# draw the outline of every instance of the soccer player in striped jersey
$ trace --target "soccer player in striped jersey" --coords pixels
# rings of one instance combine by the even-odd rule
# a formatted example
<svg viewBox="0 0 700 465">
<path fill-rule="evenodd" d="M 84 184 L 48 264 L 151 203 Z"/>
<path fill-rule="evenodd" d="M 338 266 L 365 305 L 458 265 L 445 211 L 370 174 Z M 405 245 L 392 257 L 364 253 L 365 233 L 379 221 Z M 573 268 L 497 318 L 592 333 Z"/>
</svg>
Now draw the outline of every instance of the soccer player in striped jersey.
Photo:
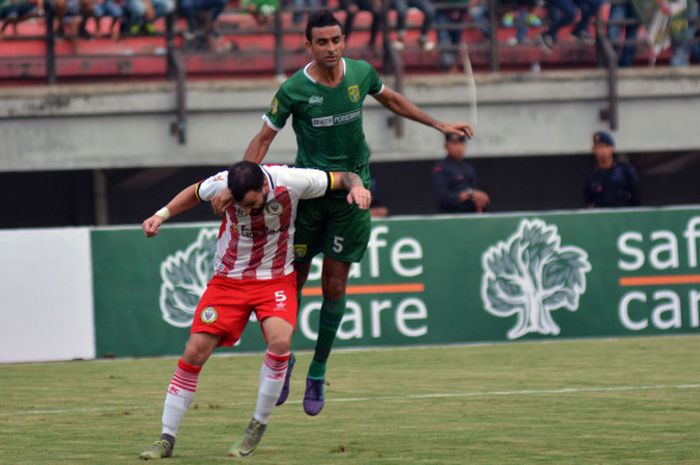
<svg viewBox="0 0 700 465">
<path fill-rule="evenodd" d="M 170 217 L 191 209 L 202 201 L 209 201 L 219 192 L 228 189 L 235 202 L 227 210 L 220 229 L 214 263 L 214 274 L 201 298 L 194 315 L 189 338 L 167 390 L 162 418 L 161 438 L 139 456 L 145 460 L 171 457 L 177 431 L 194 397 L 201 368 L 217 346 L 231 346 L 237 342 L 249 319 L 251 311 L 255 312 L 268 345 L 261 369 L 257 403 L 253 417 L 241 438 L 231 446 L 229 456 L 243 457 L 252 453 L 262 437 L 272 411 L 283 387 L 290 356 L 291 338 L 296 324 L 297 308 L 297 284 L 293 263 L 294 224 L 299 200 L 319 197 L 334 189 L 346 191 L 346 201 L 366 211 L 370 206 L 371 196 L 358 175 L 348 172 L 331 172 L 282 166 L 264 166 L 243 160 L 224 171 L 182 190 L 164 207 L 143 222 L 143 230 L 147 237 L 156 236 L 162 223 Z"/>
<path fill-rule="evenodd" d="M 470 125 L 462 122 L 446 123 L 434 119 L 401 94 L 383 84 L 376 70 L 366 61 L 343 58 L 345 42 L 342 26 L 330 11 L 323 10 L 310 14 L 306 29 L 306 46 L 314 60 L 288 78 L 280 87 L 263 119 L 262 128 L 249 144 L 243 159 L 261 163 L 277 133 L 281 131 L 290 116 L 297 141 L 296 167 L 355 172 L 361 177 L 366 187 L 370 186 L 369 151 L 362 126 L 362 109 L 365 98 L 370 95 L 390 111 L 433 128 L 443 133 L 472 138 L 473 131 Z M 322 269 L 323 295 L 318 334 L 314 356 L 308 371 L 303 407 L 308 415 L 317 415 L 324 406 L 324 385 L 328 358 L 346 307 L 346 287 L 351 264 L 362 260 L 370 235 L 370 214 L 344 202 L 342 193 L 332 193 L 321 198 L 300 202 L 295 249 L 299 288 L 303 286 L 309 273 L 312 257 L 322 252 L 324 256 Z M 212 202 L 216 211 L 222 211 L 230 200 L 222 196 Z M 289 392 L 287 379 L 279 403 L 285 402 Z"/>
</svg>

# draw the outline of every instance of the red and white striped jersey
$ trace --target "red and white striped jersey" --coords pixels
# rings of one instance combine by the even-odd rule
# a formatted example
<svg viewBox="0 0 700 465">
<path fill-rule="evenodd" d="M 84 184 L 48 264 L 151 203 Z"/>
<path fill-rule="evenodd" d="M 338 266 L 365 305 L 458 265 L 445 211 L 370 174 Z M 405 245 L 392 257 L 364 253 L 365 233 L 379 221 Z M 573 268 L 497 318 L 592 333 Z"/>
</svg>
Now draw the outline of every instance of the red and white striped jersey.
<svg viewBox="0 0 700 465">
<path fill-rule="evenodd" d="M 215 275 L 236 279 L 272 279 L 292 273 L 294 256 L 293 250 L 294 224 L 299 200 L 323 196 L 328 188 L 328 176 L 326 172 L 314 169 L 291 168 L 286 166 L 260 165 L 270 188 L 266 198 L 264 208 L 248 215 L 235 203 L 227 211 L 220 228 L 215 257 Z M 222 171 L 198 184 L 196 191 L 200 200 L 209 201 L 220 191 L 228 186 L 228 171 Z"/>
</svg>

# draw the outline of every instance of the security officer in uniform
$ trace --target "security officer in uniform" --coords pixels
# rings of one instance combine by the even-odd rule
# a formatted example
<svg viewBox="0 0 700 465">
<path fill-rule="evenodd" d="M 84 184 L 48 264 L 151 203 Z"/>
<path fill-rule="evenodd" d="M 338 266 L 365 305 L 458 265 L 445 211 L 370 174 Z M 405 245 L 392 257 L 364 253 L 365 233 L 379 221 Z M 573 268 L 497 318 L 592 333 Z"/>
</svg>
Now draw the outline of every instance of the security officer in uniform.
<svg viewBox="0 0 700 465">
<path fill-rule="evenodd" d="M 485 207 L 491 202 L 487 193 L 478 189 L 478 182 L 476 172 L 473 166 L 464 159 L 467 140 L 465 136 L 446 134 L 444 147 L 447 153 L 446 158 L 436 163 L 433 169 L 433 182 L 438 198 L 438 207 L 440 212 L 483 212 Z"/>
<path fill-rule="evenodd" d="M 593 134 L 593 144 L 592 151 L 596 161 L 595 167 L 591 174 L 586 178 L 584 189 L 585 202 L 589 208 L 598 207 L 622 207 L 639 205 L 640 201 L 639 188 L 639 179 L 634 167 L 628 164 L 619 162 L 614 158 L 614 140 L 611 135 L 603 131 L 599 131 Z"/>
</svg>

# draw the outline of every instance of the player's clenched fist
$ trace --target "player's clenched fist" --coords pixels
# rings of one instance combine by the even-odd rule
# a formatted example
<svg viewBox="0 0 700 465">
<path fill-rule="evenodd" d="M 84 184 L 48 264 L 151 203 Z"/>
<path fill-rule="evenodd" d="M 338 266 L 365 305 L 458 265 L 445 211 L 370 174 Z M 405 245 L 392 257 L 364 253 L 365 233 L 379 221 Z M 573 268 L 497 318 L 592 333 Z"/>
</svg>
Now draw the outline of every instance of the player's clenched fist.
<svg viewBox="0 0 700 465">
<path fill-rule="evenodd" d="M 154 214 L 154 215 L 146 219 L 142 224 L 142 228 L 147 238 L 148 237 L 152 237 L 157 235 L 159 230 L 160 225 L 163 223 L 163 218 L 159 216 Z"/>
</svg>

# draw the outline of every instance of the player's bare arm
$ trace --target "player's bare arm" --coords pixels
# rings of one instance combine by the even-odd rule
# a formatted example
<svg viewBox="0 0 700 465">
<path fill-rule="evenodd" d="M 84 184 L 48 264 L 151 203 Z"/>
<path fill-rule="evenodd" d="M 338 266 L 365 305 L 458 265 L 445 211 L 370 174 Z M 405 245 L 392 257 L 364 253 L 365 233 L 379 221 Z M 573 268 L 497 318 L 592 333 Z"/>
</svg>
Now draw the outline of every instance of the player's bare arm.
<svg viewBox="0 0 700 465">
<path fill-rule="evenodd" d="M 272 142 L 277 134 L 277 131 L 273 130 L 267 123 L 263 123 L 262 127 L 258 134 L 252 139 L 244 154 L 243 160 L 250 161 L 257 163 L 261 163 L 267 153 Z"/>
<path fill-rule="evenodd" d="M 159 210 L 153 215 L 145 220 L 142 224 L 142 227 L 146 237 L 153 237 L 157 235 L 161 224 L 171 217 L 175 216 L 192 208 L 198 204 L 199 200 L 195 193 L 197 184 L 194 184 L 184 189 L 179 193 L 164 207 Z"/>
<path fill-rule="evenodd" d="M 371 192 L 365 188 L 361 179 L 356 173 L 350 172 L 331 172 L 332 181 L 331 190 L 338 190 L 343 189 L 348 191 L 347 200 L 349 204 L 356 203 L 360 209 L 369 209 L 371 202 Z"/>
<path fill-rule="evenodd" d="M 474 131 L 471 125 L 465 122 L 460 122 L 444 123 L 431 117 L 403 95 L 391 89 L 385 85 L 383 91 L 373 97 L 385 107 L 394 113 L 412 120 L 434 128 L 445 134 L 455 134 L 460 136 L 464 135 L 471 139 L 474 135 Z"/>
</svg>

